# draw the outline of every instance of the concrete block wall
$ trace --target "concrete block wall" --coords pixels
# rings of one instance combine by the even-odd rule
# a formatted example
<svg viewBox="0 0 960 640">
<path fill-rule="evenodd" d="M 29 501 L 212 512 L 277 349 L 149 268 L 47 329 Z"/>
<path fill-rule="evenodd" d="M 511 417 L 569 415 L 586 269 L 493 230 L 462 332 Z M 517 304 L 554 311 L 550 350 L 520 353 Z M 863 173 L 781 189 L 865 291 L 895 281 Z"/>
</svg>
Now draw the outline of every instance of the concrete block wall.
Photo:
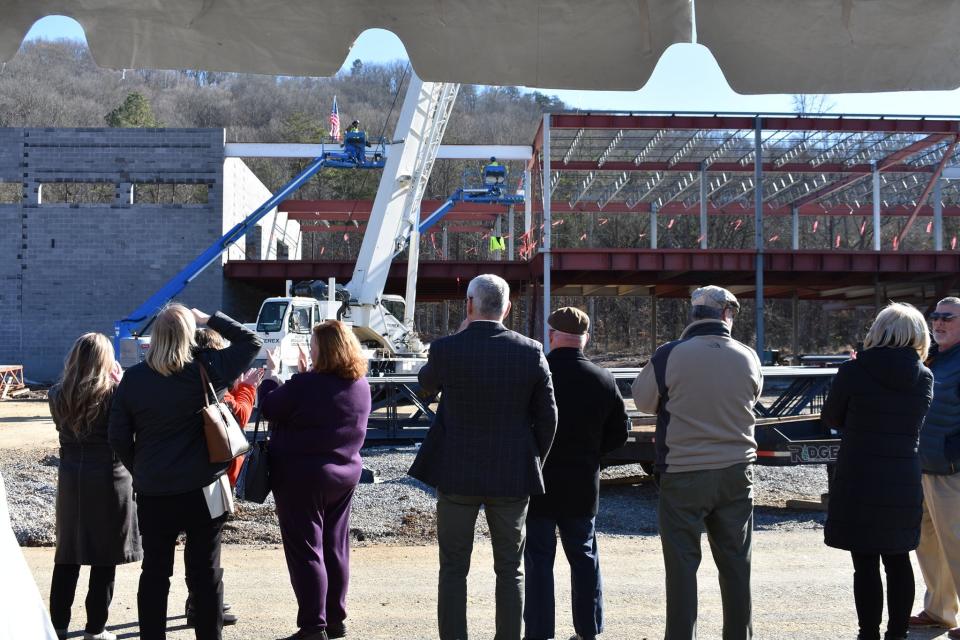
<svg viewBox="0 0 960 640">
<path fill-rule="evenodd" d="M 301 259 L 300 227 L 298 221 L 288 220 L 286 214 L 274 209 L 261 219 L 256 228 L 229 250 L 229 259 L 277 259 L 278 242 L 286 248 L 288 259 Z M 224 231 L 246 217 L 273 195 L 241 159 L 227 158 L 224 164 Z M 233 317 L 243 322 L 253 322 L 264 298 L 285 294 L 283 290 L 271 290 L 258 284 L 224 279 L 223 302 L 224 309 Z"/>
<path fill-rule="evenodd" d="M 112 337 L 113 323 L 134 309 L 224 232 L 224 175 L 223 130 L 214 129 L 0 129 L 0 181 L 22 180 L 24 202 L 0 207 L 0 363 L 23 363 L 28 380 L 49 381 L 57 378 L 67 351 L 78 334 L 98 330 Z M 129 203 L 130 184 L 152 182 L 209 184 L 208 203 L 200 205 L 142 205 Z M 98 182 L 116 184 L 118 195 L 113 204 L 38 204 L 39 185 L 54 182 Z M 215 263 L 190 285 L 179 298 L 185 304 L 213 312 L 224 305 L 224 282 L 221 263 Z"/>
<path fill-rule="evenodd" d="M 229 250 L 229 259 L 244 259 L 245 255 L 253 259 L 278 259 L 278 243 L 283 245 L 287 252 L 287 259 L 300 259 L 301 255 L 299 238 L 300 234 L 299 221 L 288 220 L 286 214 L 273 208 L 258 224 L 259 230 L 248 234 L 243 242 L 238 243 Z M 224 231 L 243 219 L 273 195 L 270 191 L 247 166 L 243 161 L 237 158 L 226 158 L 224 165 Z M 225 253 L 224 261 L 228 258 Z"/>
</svg>

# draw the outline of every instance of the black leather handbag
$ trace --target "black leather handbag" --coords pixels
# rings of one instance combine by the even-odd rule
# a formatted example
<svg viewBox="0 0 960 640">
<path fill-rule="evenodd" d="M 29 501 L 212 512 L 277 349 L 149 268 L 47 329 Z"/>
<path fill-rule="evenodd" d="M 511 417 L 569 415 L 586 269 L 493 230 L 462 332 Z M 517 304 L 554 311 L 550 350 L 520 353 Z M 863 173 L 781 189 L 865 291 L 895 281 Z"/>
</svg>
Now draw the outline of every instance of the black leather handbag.
<svg viewBox="0 0 960 640">
<path fill-rule="evenodd" d="M 237 499 L 263 504 L 270 493 L 269 460 L 268 450 L 269 446 L 269 425 L 262 440 L 258 436 L 261 415 L 259 408 L 252 443 L 245 457 L 237 483 L 236 490 Z"/>
</svg>

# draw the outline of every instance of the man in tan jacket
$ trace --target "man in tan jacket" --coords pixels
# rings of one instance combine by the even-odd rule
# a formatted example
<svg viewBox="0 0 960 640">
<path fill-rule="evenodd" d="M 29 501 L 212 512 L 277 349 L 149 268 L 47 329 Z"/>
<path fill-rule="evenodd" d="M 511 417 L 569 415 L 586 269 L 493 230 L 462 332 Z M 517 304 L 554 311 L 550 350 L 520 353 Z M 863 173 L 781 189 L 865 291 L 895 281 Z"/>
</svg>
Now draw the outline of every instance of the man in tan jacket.
<svg viewBox="0 0 960 640">
<path fill-rule="evenodd" d="M 733 294 L 723 288 L 707 285 L 692 292 L 691 321 L 678 340 L 660 346 L 631 386 L 637 410 L 657 415 L 655 442 L 660 491 L 658 518 L 666 572 L 667 615 L 665 640 L 693 640 L 696 636 L 697 604 L 697 571 L 701 560 L 700 533 L 706 529 L 719 574 L 724 619 L 722 640 L 745 640 L 752 637 L 750 578 L 753 513 L 753 464 L 756 458 L 754 405 L 762 392 L 762 376 L 759 359 L 753 350 L 732 338 L 730 331 L 740 305 Z"/>
</svg>

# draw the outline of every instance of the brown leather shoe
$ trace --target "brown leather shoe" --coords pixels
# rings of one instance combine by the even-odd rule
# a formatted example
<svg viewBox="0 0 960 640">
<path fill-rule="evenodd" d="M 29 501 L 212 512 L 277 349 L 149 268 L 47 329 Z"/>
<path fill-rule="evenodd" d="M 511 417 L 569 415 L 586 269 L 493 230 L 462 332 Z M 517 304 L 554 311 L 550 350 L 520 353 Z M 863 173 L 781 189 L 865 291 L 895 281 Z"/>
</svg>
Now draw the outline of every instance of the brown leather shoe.
<svg viewBox="0 0 960 640">
<path fill-rule="evenodd" d="M 921 612 L 909 618 L 909 626 L 916 628 L 944 628 L 946 625 L 935 619 L 925 611 L 921 611 Z"/>
</svg>

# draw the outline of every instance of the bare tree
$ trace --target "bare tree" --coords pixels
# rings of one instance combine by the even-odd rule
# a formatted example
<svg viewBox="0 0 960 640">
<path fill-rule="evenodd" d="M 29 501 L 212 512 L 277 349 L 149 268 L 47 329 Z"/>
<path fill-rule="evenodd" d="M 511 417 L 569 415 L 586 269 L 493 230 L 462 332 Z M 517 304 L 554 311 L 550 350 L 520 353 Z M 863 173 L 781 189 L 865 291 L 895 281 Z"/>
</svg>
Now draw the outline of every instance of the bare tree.
<svg viewBox="0 0 960 640">
<path fill-rule="evenodd" d="M 818 115 L 830 112 L 836 107 L 836 103 L 828 95 L 820 94 L 794 94 L 791 96 L 793 111 L 799 115 Z"/>
</svg>

